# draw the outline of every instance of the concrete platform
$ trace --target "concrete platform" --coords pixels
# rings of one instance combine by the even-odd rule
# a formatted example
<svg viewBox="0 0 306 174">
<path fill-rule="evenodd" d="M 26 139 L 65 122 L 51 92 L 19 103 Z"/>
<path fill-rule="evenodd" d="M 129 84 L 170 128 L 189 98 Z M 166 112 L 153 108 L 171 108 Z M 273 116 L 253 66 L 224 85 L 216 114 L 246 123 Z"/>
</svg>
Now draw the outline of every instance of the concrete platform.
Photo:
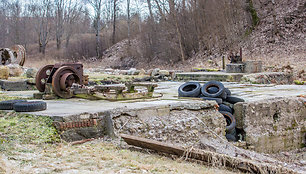
<svg viewBox="0 0 306 174">
<path fill-rule="evenodd" d="M 86 113 L 92 114 L 120 108 L 136 109 L 150 107 L 165 106 L 178 103 L 190 103 L 190 99 L 178 99 L 177 89 L 184 82 L 160 82 L 155 90 L 155 96 L 163 95 L 162 97 L 153 99 L 145 99 L 129 101 L 109 102 L 111 101 L 99 100 L 93 101 L 82 99 L 74 98 L 66 100 L 62 99 L 54 100 L 44 100 L 47 102 L 48 108 L 47 110 L 38 112 L 33 112 L 30 114 L 49 116 L 54 117 L 64 117 L 76 115 L 80 115 Z M 247 102 L 255 101 L 272 98 L 279 97 L 287 97 L 301 95 L 306 95 L 306 85 L 269 85 L 241 84 L 228 82 L 224 82 L 225 87 L 229 88 L 231 91 L 233 96 L 241 97 Z M 36 91 L 4 91 L 1 93 L 11 96 L 16 96 L 28 98 L 31 98 Z M 201 101 L 200 99 L 197 101 Z"/>
<path fill-rule="evenodd" d="M 213 80 L 225 82 L 248 82 L 256 84 L 292 84 L 293 82 L 292 74 L 290 74 L 282 72 L 273 72 L 251 73 L 238 73 L 216 72 L 185 72 L 183 73 L 177 73 L 176 76 L 176 80 L 181 81 L 209 81 Z"/>
<path fill-rule="evenodd" d="M 68 141 L 74 141 L 89 138 L 95 138 L 107 135 L 111 136 L 115 134 L 118 135 L 121 133 L 139 135 L 162 141 L 170 140 L 188 145 L 194 145 L 205 133 L 203 123 L 223 138 L 226 123 L 222 115 L 216 110 L 214 101 L 204 101 L 200 99 L 186 98 L 178 98 L 177 90 L 183 82 L 161 82 L 155 91 L 156 96 L 163 96 L 158 98 L 147 100 L 140 100 L 113 102 L 102 100 L 91 101 L 77 98 L 70 99 L 46 100 L 48 109 L 44 111 L 28 113 L 36 115 L 51 117 L 55 122 L 56 127 L 64 131 L 59 131 L 62 138 Z M 305 104 L 306 98 L 296 96 L 306 94 L 306 85 L 254 85 L 240 84 L 232 82 L 224 82 L 225 87 L 229 88 L 234 96 L 240 97 L 244 99 L 245 103 L 236 103 L 234 106 L 235 111 L 234 115 L 237 120 L 237 127 L 245 132 L 245 141 L 249 148 L 260 152 L 271 153 L 298 148 L 303 144 L 305 135 L 305 115 L 306 111 Z M 16 96 L 28 98 L 32 96 L 35 91 L 4 91 L 2 95 Z M 88 121 L 96 124 L 94 126 L 87 126 Z"/>
<path fill-rule="evenodd" d="M 186 72 L 182 73 L 177 73 L 176 76 L 176 80 L 181 81 L 195 80 L 196 81 L 208 81 L 215 80 L 220 81 L 235 82 L 239 82 L 244 74 L 242 73 L 235 73 L 217 72 Z"/>
</svg>

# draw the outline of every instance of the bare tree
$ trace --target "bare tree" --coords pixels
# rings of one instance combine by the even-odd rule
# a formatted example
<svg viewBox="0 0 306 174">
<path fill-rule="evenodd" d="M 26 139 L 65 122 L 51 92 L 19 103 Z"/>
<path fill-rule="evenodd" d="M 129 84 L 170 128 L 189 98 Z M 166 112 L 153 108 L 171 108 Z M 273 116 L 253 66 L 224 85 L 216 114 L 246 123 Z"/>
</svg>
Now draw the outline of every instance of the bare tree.
<svg viewBox="0 0 306 174">
<path fill-rule="evenodd" d="M 76 24 L 80 20 L 80 16 L 82 12 L 82 6 L 79 6 L 77 2 L 71 2 L 74 0 L 69 0 L 67 6 L 67 7 L 64 14 L 65 24 L 65 25 L 66 41 L 65 47 L 67 48 L 69 45 L 71 36 L 72 36 L 75 30 Z M 89 13 L 87 12 L 85 11 L 85 13 Z"/>
<path fill-rule="evenodd" d="M 62 38 L 64 31 L 64 13 L 66 4 L 66 0 L 55 0 L 55 8 L 56 6 L 55 15 L 56 32 L 56 41 L 58 51 L 60 49 L 61 49 Z"/>
<path fill-rule="evenodd" d="M 117 0 L 113 0 L 113 31 L 112 40 L 112 44 L 115 44 L 116 38 L 116 20 L 117 6 Z"/>
<path fill-rule="evenodd" d="M 29 5 L 29 9 L 32 15 L 36 20 L 35 28 L 37 33 L 38 39 L 39 48 L 39 52 L 45 54 L 45 50 L 50 38 L 52 18 L 52 1 L 50 0 L 40 0 L 42 1 L 33 2 Z"/>
<path fill-rule="evenodd" d="M 127 0 L 127 18 L 128 32 L 128 44 L 130 47 L 130 0 Z"/>
<path fill-rule="evenodd" d="M 181 60 L 184 61 L 186 60 L 185 55 L 184 47 L 183 44 L 183 40 L 181 30 L 179 26 L 178 18 L 176 9 L 174 0 L 168 0 L 169 5 L 170 9 L 170 15 L 172 16 L 175 23 L 176 29 L 177 35 L 178 33 L 179 44 L 181 56 Z"/>
<path fill-rule="evenodd" d="M 13 44 L 20 44 L 21 40 L 20 42 L 20 30 L 21 14 L 22 12 L 21 7 L 22 5 L 19 0 L 14 1 L 16 2 L 11 2 L 9 5 L 10 9 L 9 7 L 11 13 L 10 24 L 13 34 L 9 36 L 13 37 L 12 38 L 11 40 L 15 43 Z"/>
<path fill-rule="evenodd" d="M 8 5 L 9 5 L 7 0 L 1 0 L 0 3 L 0 47 L 4 47 L 6 45 L 7 41 L 7 37 L 6 37 L 9 31 L 9 27 L 7 17 L 6 17 L 8 13 Z"/>
<path fill-rule="evenodd" d="M 96 55 L 98 59 L 100 56 L 100 38 L 101 22 L 102 5 L 102 0 L 85 0 L 85 2 L 89 3 L 93 8 L 95 12 L 94 20 L 95 22 L 96 41 Z"/>
</svg>

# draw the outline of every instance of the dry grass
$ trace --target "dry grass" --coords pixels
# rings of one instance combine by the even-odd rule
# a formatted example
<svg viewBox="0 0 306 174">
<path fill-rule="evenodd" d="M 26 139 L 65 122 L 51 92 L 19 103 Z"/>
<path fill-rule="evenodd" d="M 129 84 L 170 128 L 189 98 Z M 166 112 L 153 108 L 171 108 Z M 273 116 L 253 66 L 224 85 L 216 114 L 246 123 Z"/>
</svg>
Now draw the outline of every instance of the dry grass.
<svg viewBox="0 0 306 174">
<path fill-rule="evenodd" d="M 144 153 L 142 152 L 132 151 L 128 149 L 121 149 L 111 143 L 100 140 L 95 140 L 95 141 L 80 145 L 75 146 L 71 146 L 68 144 L 63 143 L 55 145 L 48 145 L 40 146 L 26 145 L 20 148 L 20 150 L 14 155 L 9 157 L 11 162 L 9 162 L 4 158 L 0 159 L 1 166 L 5 166 L 5 170 L 8 174 L 10 170 L 13 173 L 93 173 L 170 173 L 205 173 L 209 174 L 222 173 L 234 173 L 224 169 L 210 168 L 200 164 L 184 161 L 179 159 L 175 160 L 155 154 Z"/>
<path fill-rule="evenodd" d="M 44 117 L 38 117 L 25 114 L 20 114 L 13 112 L 0 112 L 0 174 L 14 174 L 18 173 L 22 174 L 39 173 L 130 173 L 206 173 L 210 174 L 217 173 L 234 173 L 223 169 L 212 168 L 203 165 L 191 162 L 185 161 L 179 158 L 173 159 L 153 153 L 154 154 L 144 151 L 136 151 L 133 149 L 127 149 L 124 142 L 113 141 L 109 142 L 102 139 L 98 139 L 87 143 L 73 146 L 70 144 L 59 140 L 54 128 L 51 125 L 50 118 Z"/>
</svg>

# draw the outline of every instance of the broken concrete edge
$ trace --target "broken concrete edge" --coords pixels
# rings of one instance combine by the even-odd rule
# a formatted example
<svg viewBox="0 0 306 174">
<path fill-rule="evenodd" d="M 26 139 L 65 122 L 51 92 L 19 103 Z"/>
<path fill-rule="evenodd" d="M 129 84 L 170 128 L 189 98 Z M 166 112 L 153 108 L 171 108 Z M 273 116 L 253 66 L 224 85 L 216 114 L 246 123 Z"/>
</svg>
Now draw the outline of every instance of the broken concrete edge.
<svg viewBox="0 0 306 174">
<path fill-rule="evenodd" d="M 214 166 L 227 167 L 227 168 L 239 170 L 243 172 L 256 173 L 297 173 L 283 166 L 278 166 L 272 165 L 268 163 L 261 163 L 247 159 L 236 157 L 232 157 L 228 155 L 218 153 L 205 150 L 192 148 L 190 149 L 175 145 L 167 143 L 149 139 L 139 137 L 125 134 L 119 134 L 127 144 L 139 147 L 153 150 L 182 157 L 186 156 L 185 159 L 189 158 L 199 160 L 204 162 L 209 165 Z"/>
<path fill-rule="evenodd" d="M 242 129 L 245 133 L 245 140 L 248 145 L 254 147 L 254 150 L 258 152 L 271 153 L 276 153 L 280 151 L 286 151 L 303 147 L 305 147 L 306 142 L 305 138 L 306 132 L 306 122 L 305 118 L 306 112 L 306 98 L 302 97 L 277 97 L 270 99 L 260 100 L 253 102 L 241 102 L 234 105 L 235 115 L 237 122 L 236 127 Z"/>
<path fill-rule="evenodd" d="M 53 124 L 61 135 L 63 132 L 75 134 L 72 129 L 85 129 L 90 132 L 94 132 L 89 128 L 93 128 L 99 132 L 100 136 L 106 135 L 112 138 L 118 137 L 114 130 L 113 119 L 121 116 L 138 117 L 141 115 L 156 115 L 161 117 L 167 115 L 169 115 L 171 111 L 176 110 L 189 110 L 193 111 L 207 109 L 216 109 L 216 101 L 191 101 L 185 102 L 184 101 L 173 104 L 157 106 L 152 106 L 141 108 L 128 109 L 124 107 L 123 108 L 119 108 L 108 110 L 101 112 L 93 112 L 95 113 L 86 112 L 79 114 L 72 115 L 66 116 L 57 116 L 39 115 L 42 116 L 46 116 L 51 118 L 54 122 Z M 77 133 L 84 132 L 81 130 L 76 130 Z M 69 140 L 69 136 L 68 134 L 64 136 Z"/>
<path fill-rule="evenodd" d="M 69 115 L 55 115 L 51 116 L 42 114 L 37 115 L 40 116 L 47 116 L 51 118 L 52 120 L 60 122 L 79 121 L 85 119 L 98 119 L 104 116 L 109 112 L 112 118 L 122 115 L 134 116 L 135 117 L 137 116 L 137 112 L 148 110 L 157 110 L 168 109 L 169 111 L 176 110 L 197 110 L 213 108 L 217 109 L 216 106 L 216 102 L 214 101 L 201 101 L 198 100 L 194 101 L 182 101 L 175 103 L 167 105 L 150 106 L 141 108 L 137 108 L 127 109 L 126 107 L 122 107 L 114 109 L 111 109 L 100 112 L 84 112 L 79 114 Z"/>
</svg>

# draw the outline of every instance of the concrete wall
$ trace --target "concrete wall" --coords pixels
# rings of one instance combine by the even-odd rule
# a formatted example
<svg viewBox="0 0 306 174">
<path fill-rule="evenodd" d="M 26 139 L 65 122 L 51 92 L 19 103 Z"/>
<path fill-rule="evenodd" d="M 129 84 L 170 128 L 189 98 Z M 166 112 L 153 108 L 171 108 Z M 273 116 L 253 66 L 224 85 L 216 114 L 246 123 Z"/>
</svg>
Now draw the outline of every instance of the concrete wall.
<svg viewBox="0 0 306 174">
<path fill-rule="evenodd" d="M 179 102 L 174 104 L 166 105 L 153 106 L 136 109 L 119 108 L 95 114 L 82 114 L 66 117 L 53 117 L 57 123 L 55 124 L 58 130 L 60 129 L 60 124 L 72 123 L 72 126 L 76 122 L 86 119 L 97 119 L 97 125 L 89 127 L 75 127 L 62 130 L 59 132 L 62 138 L 67 141 L 75 141 L 83 139 L 103 137 L 107 135 L 111 137 L 118 137 L 122 133 L 163 141 L 174 143 L 178 143 L 182 145 L 200 145 L 200 139 L 205 135 L 212 135 L 212 131 L 224 138 L 226 122 L 224 118 L 216 109 L 216 103 L 213 101 L 191 101 L 185 102 Z"/>
<path fill-rule="evenodd" d="M 139 110 L 128 112 L 121 112 L 120 115 L 113 117 L 114 128 L 117 135 L 121 133 L 129 134 L 165 142 L 195 147 L 200 145 L 200 138 L 209 134 L 213 131 L 224 138 L 225 132 L 224 132 L 226 124 L 225 120 L 221 114 L 214 107 L 215 102 L 201 102 L 193 103 L 193 102 L 189 105 L 184 104 L 170 105 L 172 106 L 154 107 L 146 108 Z"/>
<path fill-rule="evenodd" d="M 306 106 L 305 104 L 306 100 L 305 98 L 293 97 L 286 98 L 277 98 L 246 103 L 238 103 L 234 105 L 235 115 L 237 122 L 237 127 L 244 129 L 246 133 L 246 143 L 253 147 L 256 151 L 260 152 L 271 153 L 299 148 L 305 146 Z"/>
</svg>

